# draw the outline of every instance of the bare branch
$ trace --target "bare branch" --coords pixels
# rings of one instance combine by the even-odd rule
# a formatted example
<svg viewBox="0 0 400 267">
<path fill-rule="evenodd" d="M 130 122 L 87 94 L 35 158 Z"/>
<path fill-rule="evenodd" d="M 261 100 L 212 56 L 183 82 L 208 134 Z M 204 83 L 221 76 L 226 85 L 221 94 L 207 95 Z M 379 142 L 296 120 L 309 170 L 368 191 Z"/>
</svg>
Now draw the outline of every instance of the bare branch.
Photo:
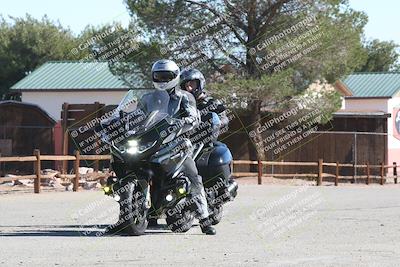
<svg viewBox="0 0 400 267">
<path fill-rule="evenodd" d="M 227 52 L 227 51 L 220 41 L 221 40 L 219 40 L 215 38 L 213 38 L 214 41 L 217 45 L 224 53 L 226 55 L 231 59 L 240 65 L 244 68 L 245 68 L 245 64 L 239 59 L 233 55 Z"/>
<path fill-rule="evenodd" d="M 239 14 L 237 13 L 239 12 L 243 13 L 243 11 L 240 11 L 237 7 L 232 5 L 228 0 L 223 0 L 227 8 L 227 9 L 230 13 L 232 17 L 236 19 L 237 20 L 235 20 L 239 27 L 240 28 L 244 31 L 248 30 L 247 29 L 247 26 L 242 20 Z"/>
</svg>

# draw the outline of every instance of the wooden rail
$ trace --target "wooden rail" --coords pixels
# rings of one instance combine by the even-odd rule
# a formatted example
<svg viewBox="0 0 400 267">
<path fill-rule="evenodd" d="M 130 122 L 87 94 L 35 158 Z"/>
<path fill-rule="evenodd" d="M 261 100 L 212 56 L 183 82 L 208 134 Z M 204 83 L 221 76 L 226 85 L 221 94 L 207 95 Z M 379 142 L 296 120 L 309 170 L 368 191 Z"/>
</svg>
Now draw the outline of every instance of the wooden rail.
<svg viewBox="0 0 400 267">
<path fill-rule="evenodd" d="M 385 182 L 385 179 L 390 178 L 394 178 L 394 183 L 398 184 L 397 167 L 397 163 L 393 161 L 393 165 L 385 165 L 382 163 L 379 165 L 371 165 L 367 162 L 366 164 L 352 164 L 335 162 L 337 163 L 330 163 L 324 162 L 321 158 L 316 162 L 294 162 L 272 161 L 265 161 L 257 160 L 259 161 L 243 160 L 234 160 L 232 164 L 233 176 L 240 177 L 250 177 L 257 176 L 258 184 L 262 184 L 262 177 L 264 176 L 263 169 L 264 166 L 312 166 L 317 167 L 316 173 L 286 174 L 271 174 L 268 176 L 279 177 L 289 177 L 293 176 L 302 177 L 309 177 L 316 178 L 316 185 L 321 187 L 324 177 L 334 177 L 334 183 L 337 187 L 340 179 L 351 179 L 353 182 L 357 179 L 365 179 L 367 185 L 371 183 L 371 178 L 379 179 L 379 182 L 382 186 Z M 345 168 L 350 167 L 355 169 L 360 168 L 365 168 L 367 175 L 340 176 L 339 173 L 340 168 Z M 257 173 L 253 172 L 234 172 L 234 165 L 257 165 Z M 370 176 L 370 170 L 374 168 L 379 168 L 380 172 L 380 176 Z M 335 167 L 335 174 L 324 173 L 324 167 Z M 389 177 L 385 175 L 385 169 L 388 169 L 393 167 L 393 176 Z"/>
<path fill-rule="evenodd" d="M 40 193 L 41 189 L 40 180 L 45 179 L 52 178 L 52 176 L 46 175 L 41 175 L 41 161 L 74 161 L 74 175 L 61 175 L 61 178 L 73 180 L 73 191 L 78 191 L 79 185 L 79 169 L 81 160 L 86 160 L 95 161 L 95 171 L 98 171 L 98 162 L 101 160 L 110 160 L 112 156 L 108 155 L 80 155 L 79 151 L 76 151 L 74 156 L 66 155 L 41 155 L 39 149 L 34 149 L 33 156 L 3 157 L 0 156 L 0 162 L 33 162 L 34 166 L 34 175 L 22 175 L 10 177 L 1 177 L 0 181 L 5 182 L 18 180 L 23 179 L 34 179 L 34 193 Z"/>
<path fill-rule="evenodd" d="M 385 165 L 382 163 L 379 165 L 371 165 L 367 162 L 366 164 L 330 163 L 324 162 L 321 158 L 317 162 L 294 162 L 272 161 L 263 161 L 259 160 L 255 161 L 247 160 L 233 160 L 232 165 L 233 175 L 237 177 L 248 177 L 257 176 L 258 184 L 262 184 L 263 170 L 264 166 L 304 166 L 317 167 L 317 173 L 285 174 L 272 174 L 269 176 L 280 177 L 291 177 L 291 176 L 316 178 L 317 186 L 322 185 L 323 177 L 334 177 L 335 186 L 338 186 L 339 179 L 351 179 L 354 181 L 357 179 L 366 179 L 366 185 L 371 184 L 371 178 L 379 179 L 381 186 L 385 183 L 385 174 L 385 169 L 393 168 L 393 173 L 394 183 L 398 184 L 397 167 L 396 161 L 391 165 Z M 33 156 L 17 157 L 0 157 L 0 162 L 34 162 L 34 174 L 10 177 L 2 177 L 0 181 L 13 181 L 21 179 L 34 179 L 34 193 L 40 193 L 41 189 L 40 180 L 50 178 L 52 176 L 41 175 L 41 161 L 74 161 L 74 175 L 61 175 L 61 178 L 73 179 L 73 191 L 78 191 L 79 185 L 79 168 L 81 160 L 86 160 L 95 161 L 95 170 L 98 171 L 98 162 L 101 160 L 111 160 L 111 155 L 80 155 L 79 151 L 76 151 L 74 156 L 67 155 L 63 156 L 57 155 L 41 155 L 39 150 L 34 150 Z M 365 168 L 368 175 L 339 176 L 339 168 L 351 167 L 355 169 L 360 168 Z M 257 165 L 257 173 L 251 172 L 234 172 L 234 165 Z M 380 176 L 371 176 L 370 173 L 371 168 L 380 168 Z M 335 174 L 324 173 L 324 167 L 335 167 Z"/>
</svg>

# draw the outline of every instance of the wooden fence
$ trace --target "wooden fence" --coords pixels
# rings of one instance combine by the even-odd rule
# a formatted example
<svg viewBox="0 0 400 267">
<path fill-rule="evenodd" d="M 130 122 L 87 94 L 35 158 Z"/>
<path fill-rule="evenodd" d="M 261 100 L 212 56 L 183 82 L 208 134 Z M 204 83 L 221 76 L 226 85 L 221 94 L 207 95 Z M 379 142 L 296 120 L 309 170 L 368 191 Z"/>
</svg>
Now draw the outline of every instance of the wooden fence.
<svg viewBox="0 0 400 267">
<path fill-rule="evenodd" d="M 339 179 L 351 179 L 353 182 L 357 179 L 366 179 L 365 184 L 370 184 L 372 178 L 379 179 L 382 186 L 387 178 L 393 178 L 396 185 L 397 183 L 397 165 L 395 161 L 392 165 L 384 165 L 383 163 L 379 165 L 371 165 L 367 163 L 363 165 L 359 165 L 342 163 L 326 163 L 321 159 L 317 162 L 288 162 L 266 161 L 234 160 L 232 163 L 233 176 L 238 177 L 249 177 L 256 176 L 258 179 L 258 184 L 262 184 L 262 176 L 285 177 L 309 177 L 316 178 L 317 186 L 322 185 L 323 177 L 333 177 L 335 186 L 338 186 Z M 79 169 L 81 160 L 95 161 L 97 167 L 100 160 L 111 160 L 110 155 L 81 155 L 77 150 L 73 156 L 67 155 L 41 155 L 39 150 L 35 149 L 32 156 L 14 157 L 0 157 L 0 162 L 33 162 L 34 166 L 34 174 L 30 175 L 22 175 L 10 177 L 1 177 L 1 182 L 13 181 L 23 179 L 34 179 L 34 193 L 41 193 L 41 187 L 40 183 L 41 179 L 49 179 L 53 176 L 41 174 L 41 161 L 74 161 L 74 170 L 75 174 L 70 175 L 66 174 L 61 174 L 61 178 L 73 180 L 73 191 L 78 191 L 79 185 Z M 269 166 L 311 166 L 316 168 L 316 173 L 274 174 L 263 174 L 263 167 Z M 367 175 L 339 176 L 339 169 L 344 167 L 359 168 L 365 168 Z M 258 169 L 257 173 L 251 172 L 234 172 L 234 165 L 257 165 Z M 335 167 L 336 171 L 335 174 L 324 173 L 324 167 Z M 369 175 L 372 168 L 380 168 L 380 176 Z M 385 176 L 385 170 L 393 167 L 393 177 Z"/>
<path fill-rule="evenodd" d="M 95 161 L 95 166 L 98 166 L 98 162 L 101 160 L 109 160 L 111 159 L 110 155 L 80 155 L 79 151 L 76 151 L 74 156 L 66 155 L 41 155 L 40 150 L 36 149 L 33 154 L 33 156 L 11 157 L 0 157 L 0 162 L 33 162 L 34 166 L 34 175 L 22 175 L 10 177 L 1 177 L 0 180 L 4 182 L 17 180 L 24 179 L 34 179 L 34 193 L 41 193 L 41 187 L 40 183 L 41 179 L 48 179 L 53 177 L 53 176 L 41 174 L 41 165 L 42 161 L 74 161 L 74 173 L 76 174 L 70 175 L 66 174 L 62 174 L 58 177 L 66 179 L 72 179 L 73 183 L 73 191 L 78 191 L 79 185 L 79 169 L 81 160 Z"/>
<path fill-rule="evenodd" d="M 309 177 L 316 178 L 317 186 L 322 185 L 323 179 L 325 177 L 333 177 L 335 186 L 338 186 L 339 179 L 347 179 L 354 182 L 358 179 L 364 179 L 367 185 L 371 183 L 371 179 L 379 179 L 379 182 L 382 186 L 388 178 L 393 178 L 396 185 L 398 182 L 397 167 L 397 163 L 393 161 L 393 165 L 385 165 L 382 163 L 378 165 L 371 165 L 368 163 L 361 165 L 341 163 L 331 163 L 323 162 L 323 158 L 316 162 L 290 162 L 268 161 L 264 161 L 234 160 L 232 166 L 233 176 L 240 177 L 249 177 L 256 176 L 258 179 L 258 184 L 262 184 L 262 176 L 283 177 Z M 315 167 L 316 171 L 315 173 L 276 174 L 263 174 L 263 167 L 267 166 L 308 166 Z M 361 168 L 365 168 L 367 175 L 340 176 L 339 173 L 340 168 Z M 257 172 L 234 172 L 234 165 L 257 165 Z M 324 167 L 334 167 L 336 170 L 334 174 L 328 173 L 324 173 Z M 370 175 L 370 170 L 374 168 L 380 169 L 380 175 L 378 176 Z M 392 176 L 385 176 L 385 170 L 390 168 L 393 168 Z"/>
</svg>

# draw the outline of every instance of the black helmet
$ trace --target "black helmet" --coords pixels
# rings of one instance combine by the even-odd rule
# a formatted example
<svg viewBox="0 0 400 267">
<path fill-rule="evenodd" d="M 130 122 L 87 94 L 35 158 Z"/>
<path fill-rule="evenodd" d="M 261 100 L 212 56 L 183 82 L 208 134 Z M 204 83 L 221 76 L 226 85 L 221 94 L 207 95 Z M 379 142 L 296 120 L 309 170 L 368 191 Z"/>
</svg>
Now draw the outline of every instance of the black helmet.
<svg viewBox="0 0 400 267">
<path fill-rule="evenodd" d="M 186 90 L 185 85 L 188 81 L 196 80 L 197 82 L 197 89 L 192 92 L 192 93 L 195 97 L 196 98 L 200 96 L 204 89 L 205 85 L 205 80 L 204 76 L 199 70 L 195 69 L 186 69 L 181 72 L 180 77 L 180 82 L 181 88 L 182 90 Z"/>
</svg>

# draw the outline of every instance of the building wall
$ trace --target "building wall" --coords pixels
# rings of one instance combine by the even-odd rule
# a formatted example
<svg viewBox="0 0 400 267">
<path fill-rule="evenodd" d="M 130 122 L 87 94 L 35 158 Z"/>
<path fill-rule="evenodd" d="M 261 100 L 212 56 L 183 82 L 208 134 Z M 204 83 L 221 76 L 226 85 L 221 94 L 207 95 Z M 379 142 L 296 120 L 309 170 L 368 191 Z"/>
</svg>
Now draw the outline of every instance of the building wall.
<svg viewBox="0 0 400 267">
<path fill-rule="evenodd" d="M 8 103 L 7 102 L 0 104 L 0 139 L 2 144 L 7 146 L 5 151 L 1 151 L 3 147 L 0 147 L 0 154 L 7 156 L 27 156 L 33 154 L 34 149 L 40 149 L 42 154 L 54 154 L 54 149 L 53 128 L 55 122 L 52 120 L 39 109 L 30 105 L 25 105 L 19 102 L 13 103 Z M 0 172 L 9 171 L 13 173 L 18 170 L 21 174 L 25 173 L 27 174 L 32 173 L 32 162 L 8 162 L 5 164 L 0 164 Z M 51 161 L 42 163 L 43 169 L 48 168 L 53 168 L 53 164 Z"/>
<path fill-rule="evenodd" d="M 346 108 L 346 100 L 343 96 L 342 99 L 341 108 L 339 109 L 345 110 Z"/>
<path fill-rule="evenodd" d="M 36 92 L 22 92 L 22 102 L 32 103 L 38 105 L 57 121 L 61 119 L 62 104 L 66 102 L 70 104 L 92 104 L 95 102 L 99 102 L 103 104 L 110 105 L 115 105 L 119 103 L 127 91 L 89 91 L 67 92 L 59 92 L 61 91 L 53 92 L 48 92 L 38 91 Z"/>
<path fill-rule="evenodd" d="M 351 99 L 347 98 L 345 106 L 346 106 L 346 110 L 377 110 L 386 112 L 391 114 L 391 117 L 387 119 L 388 133 L 387 141 L 388 147 L 388 151 L 387 160 L 388 164 L 392 164 L 394 162 L 400 163 L 400 140 L 394 137 L 394 121 L 396 115 L 394 111 L 396 107 L 400 107 L 400 96 L 398 96 L 388 99 Z"/>
<path fill-rule="evenodd" d="M 390 100 L 385 98 L 383 99 L 356 99 L 346 98 L 345 101 L 345 109 L 349 111 L 371 110 L 379 111 L 383 111 L 389 113 L 388 108 L 388 100 Z"/>
</svg>

